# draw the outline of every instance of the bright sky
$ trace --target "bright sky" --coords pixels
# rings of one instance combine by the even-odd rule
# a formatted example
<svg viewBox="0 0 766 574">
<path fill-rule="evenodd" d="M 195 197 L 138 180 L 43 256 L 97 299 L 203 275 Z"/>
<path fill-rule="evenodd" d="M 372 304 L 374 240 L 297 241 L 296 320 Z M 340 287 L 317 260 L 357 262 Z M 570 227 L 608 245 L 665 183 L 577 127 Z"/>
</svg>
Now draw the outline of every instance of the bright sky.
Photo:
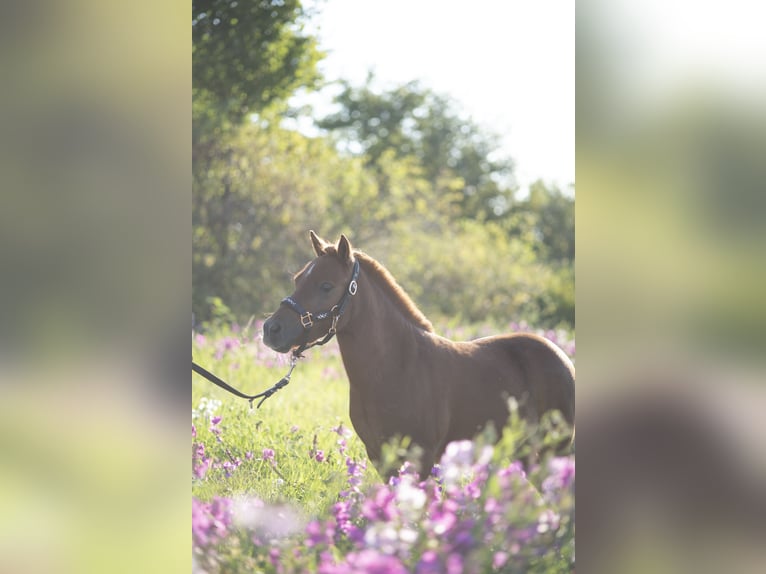
<svg viewBox="0 0 766 574">
<path fill-rule="evenodd" d="M 418 79 L 427 87 L 453 97 L 475 121 L 503 136 L 504 150 L 516 163 L 516 178 L 523 190 L 538 177 L 565 189 L 575 181 L 575 2 L 566 0 L 475 0 L 471 2 L 450 0 L 319 0 L 320 14 L 312 23 L 317 25 L 320 47 L 329 54 L 320 67 L 327 79 L 344 78 L 356 84 L 364 83 L 368 69 L 374 69 L 379 83 L 387 87 Z"/>
</svg>

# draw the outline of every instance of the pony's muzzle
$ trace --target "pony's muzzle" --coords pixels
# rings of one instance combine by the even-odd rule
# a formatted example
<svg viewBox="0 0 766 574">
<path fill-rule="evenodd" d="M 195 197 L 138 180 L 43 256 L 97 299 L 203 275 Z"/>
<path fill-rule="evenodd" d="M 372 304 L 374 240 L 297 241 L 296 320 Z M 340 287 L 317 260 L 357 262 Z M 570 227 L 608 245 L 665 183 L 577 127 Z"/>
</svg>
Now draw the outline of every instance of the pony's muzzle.
<svg viewBox="0 0 766 574">
<path fill-rule="evenodd" d="M 264 322 L 263 329 L 263 342 L 269 347 L 279 352 L 285 352 L 290 349 L 282 350 L 285 345 L 284 329 L 280 320 L 274 316 L 273 316 Z"/>
</svg>

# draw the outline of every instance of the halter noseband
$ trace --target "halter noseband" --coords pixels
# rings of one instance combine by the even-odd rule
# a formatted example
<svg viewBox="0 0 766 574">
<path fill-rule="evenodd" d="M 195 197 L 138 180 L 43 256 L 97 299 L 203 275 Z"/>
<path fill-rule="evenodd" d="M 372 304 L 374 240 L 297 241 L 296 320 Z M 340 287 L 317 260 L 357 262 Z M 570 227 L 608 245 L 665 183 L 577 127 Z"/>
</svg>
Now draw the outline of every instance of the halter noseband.
<svg viewBox="0 0 766 574">
<path fill-rule="evenodd" d="M 347 306 L 350 297 L 356 294 L 358 287 L 357 281 L 360 268 L 358 259 L 356 259 L 353 268 L 351 278 L 347 287 L 338 303 L 329 310 L 314 314 L 306 310 L 291 296 L 284 298 L 280 304 L 287 306 L 299 315 L 304 331 L 312 328 L 315 321 L 321 321 L 332 317 L 332 322 L 328 332 L 321 341 L 316 341 L 310 344 L 301 345 L 295 354 L 298 355 L 308 348 L 318 345 L 323 345 L 329 341 L 337 332 L 337 322 Z"/>
</svg>

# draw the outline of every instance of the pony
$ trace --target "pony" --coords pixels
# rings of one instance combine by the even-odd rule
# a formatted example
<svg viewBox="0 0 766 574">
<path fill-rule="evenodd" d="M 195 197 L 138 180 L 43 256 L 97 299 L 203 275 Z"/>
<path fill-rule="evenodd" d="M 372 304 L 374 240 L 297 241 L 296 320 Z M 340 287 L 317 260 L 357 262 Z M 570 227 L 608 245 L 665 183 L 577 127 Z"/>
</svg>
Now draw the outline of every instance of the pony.
<svg viewBox="0 0 766 574">
<path fill-rule="evenodd" d="M 508 399 L 515 399 L 520 417 L 531 424 L 539 423 L 543 414 L 558 409 L 574 433 L 574 366 L 564 352 L 545 338 L 529 333 L 504 334 L 458 343 L 435 334 L 433 326 L 387 270 L 371 256 L 353 248 L 345 234 L 333 245 L 310 231 L 310 238 L 316 257 L 294 275 L 295 290 L 263 324 L 263 342 L 279 353 L 293 352 L 296 356 L 310 346 L 324 343 L 336 335 L 350 390 L 350 419 L 372 462 L 380 470 L 382 446 L 392 439 L 408 437 L 420 456 L 414 462 L 425 479 L 450 442 L 474 437 L 490 422 L 498 431 L 507 423 L 511 410 Z"/>
</svg>

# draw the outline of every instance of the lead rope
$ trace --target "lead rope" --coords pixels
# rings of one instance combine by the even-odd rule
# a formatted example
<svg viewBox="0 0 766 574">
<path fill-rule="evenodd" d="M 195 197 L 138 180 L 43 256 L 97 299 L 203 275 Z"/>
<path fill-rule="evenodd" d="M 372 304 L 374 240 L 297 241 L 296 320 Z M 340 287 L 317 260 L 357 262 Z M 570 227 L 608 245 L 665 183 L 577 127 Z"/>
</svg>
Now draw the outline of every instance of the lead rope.
<svg viewBox="0 0 766 574">
<path fill-rule="evenodd" d="M 212 373 L 203 368 L 192 361 L 192 370 L 218 386 L 237 396 L 248 400 L 252 409 L 254 399 L 262 398 L 255 408 L 260 408 L 264 401 L 282 388 L 289 384 L 291 375 L 300 357 L 300 353 L 301 349 L 298 349 L 291 354 L 289 370 L 286 375 L 270 388 L 263 392 L 253 395 L 248 395 L 233 387 Z"/>
</svg>

